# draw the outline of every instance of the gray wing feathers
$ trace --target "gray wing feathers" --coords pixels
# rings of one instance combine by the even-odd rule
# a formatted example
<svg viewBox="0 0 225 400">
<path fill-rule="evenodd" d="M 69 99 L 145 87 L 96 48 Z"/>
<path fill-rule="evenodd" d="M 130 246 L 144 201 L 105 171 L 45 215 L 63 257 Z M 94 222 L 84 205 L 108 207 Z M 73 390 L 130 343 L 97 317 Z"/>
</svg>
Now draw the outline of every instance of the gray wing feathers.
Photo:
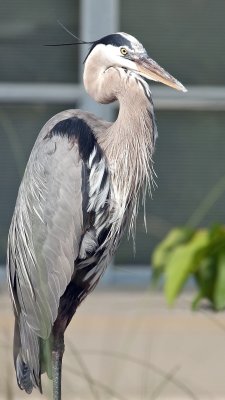
<svg viewBox="0 0 225 400">
<path fill-rule="evenodd" d="M 14 349 L 15 355 L 15 364 L 17 373 L 17 377 L 18 383 L 21 389 L 25 389 L 27 393 L 31 393 L 33 386 L 40 386 L 40 378 L 39 355 L 39 340 L 37 336 L 27 324 L 22 313 L 20 315 L 20 320 L 19 324 L 20 328 L 20 348 Z M 19 332 L 15 332 L 15 334 L 19 335 Z"/>
<path fill-rule="evenodd" d="M 46 139 L 36 144 L 33 150 L 21 185 L 11 226 L 9 236 L 8 260 L 10 271 L 8 277 L 15 308 L 19 308 L 24 318 L 23 324 L 28 324 L 30 329 L 43 339 L 47 338 L 50 334 L 52 326 L 56 318 L 60 299 L 66 288 L 74 271 L 74 261 L 77 257 L 82 231 L 83 216 L 82 218 L 81 162 L 76 144 L 72 147 L 65 138 L 58 137 L 53 139 Z"/>
<path fill-rule="evenodd" d="M 43 343 L 47 343 L 52 327 L 57 316 L 60 299 L 64 292 L 74 273 L 74 262 L 79 256 L 79 249 L 81 244 L 81 256 L 86 257 L 88 252 L 93 252 L 97 245 L 96 235 L 91 230 L 83 236 L 82 189 L 82 161 L 79 154 L 77 142 L 68 142 L 68 138 L 57 135 L 53 137 L 48 135 L 58 122 L 74 116 L 85 120 L 87 114 L 74 110 L 69 110 L 56 115 L 50 119 L 40 132 L 29 159 L 23 180 L 21 184 L 9 233 L 8 246 L 8 280 L 15 313 L 14 357 L 19 387 L 31 393 L 33 386 L 38 386 L 41 391 L 40 375 L 42 371 L 39 362 L 42 357 Z M 101 209 L 101 204 L 106 201 L 109 189 L 109 182 L 102 177 L 106 169 L 105 165 L 97 165 L 94 161 L 95 149 L 87 167 L 90 172 L 89 181 L 90 187 L 88 212 Z M 111 125 L 88 115 L 89 121 L 97 134 L 105 127 Z M 97 237 L 101 231 L 101 219 L 105 218 L 101 212 L 96 221 Z M 103 272 L 100 266 L 97 275 Z M 101 189 L 102 180 L 106 182 Z"/>
</svg>

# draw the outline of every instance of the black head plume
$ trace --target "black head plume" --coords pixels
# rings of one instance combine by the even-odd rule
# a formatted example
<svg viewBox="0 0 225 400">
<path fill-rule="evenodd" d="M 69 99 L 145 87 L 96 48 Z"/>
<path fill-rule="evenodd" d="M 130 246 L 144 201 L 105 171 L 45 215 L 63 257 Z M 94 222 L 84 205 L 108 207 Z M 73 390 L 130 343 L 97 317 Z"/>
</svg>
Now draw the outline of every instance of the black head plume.
<svg viewBox="0 0 225 400">
<path fill-rule="evenodd" d="M 84 41 L 75 35 L 70 31 L 59 21 L 56 22 L 64 29 L 62 30 L 64 30 L 71 36 L 77 40 L 77 42 L 68 43 L 54 44 L 46 44 L 43 46 L 49 46 L 53 47 L 58 46 L 69 46 L 73 45 L 88 44 L 92 44 L 95 42 Z"/>
</svg>

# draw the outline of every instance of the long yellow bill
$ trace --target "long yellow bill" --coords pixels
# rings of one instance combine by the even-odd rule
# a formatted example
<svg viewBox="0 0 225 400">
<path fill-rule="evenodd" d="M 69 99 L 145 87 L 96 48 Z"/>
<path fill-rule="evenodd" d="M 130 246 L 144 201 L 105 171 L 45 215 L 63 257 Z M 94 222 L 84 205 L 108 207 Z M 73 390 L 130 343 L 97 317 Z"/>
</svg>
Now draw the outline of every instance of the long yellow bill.
<svg viewBox="0 0 225 400">
<path fill-rule="evenodd" d="M 153 60 L 152 59 L 147 57 L 143 57 L 143 58 L 135 60 L 137 68 L 137 72 L 142 76 L 145 78 L 158 82 L 160 82 L 175 89 L 180 91 L 187 92 L 187 89 L 176 79 L 161 67 Z"/>
</svg>

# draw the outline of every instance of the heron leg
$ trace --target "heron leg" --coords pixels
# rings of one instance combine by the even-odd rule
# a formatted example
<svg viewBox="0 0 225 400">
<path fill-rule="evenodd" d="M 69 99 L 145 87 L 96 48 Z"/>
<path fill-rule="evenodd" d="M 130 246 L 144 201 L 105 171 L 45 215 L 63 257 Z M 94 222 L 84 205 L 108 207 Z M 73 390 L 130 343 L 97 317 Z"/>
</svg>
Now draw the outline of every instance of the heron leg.
<svg viewBox="0 0 225 400">
<path fill-rule="evenodd" d="M 62 365 L 62 361 L 64 350 L 64 336 L 65 335 L 61 334 L 54 337 L 54 341 L 52 353 L 52 366 L 53 386 L 53 400 L 61 400 L 61 385 Z"/>
</svg>

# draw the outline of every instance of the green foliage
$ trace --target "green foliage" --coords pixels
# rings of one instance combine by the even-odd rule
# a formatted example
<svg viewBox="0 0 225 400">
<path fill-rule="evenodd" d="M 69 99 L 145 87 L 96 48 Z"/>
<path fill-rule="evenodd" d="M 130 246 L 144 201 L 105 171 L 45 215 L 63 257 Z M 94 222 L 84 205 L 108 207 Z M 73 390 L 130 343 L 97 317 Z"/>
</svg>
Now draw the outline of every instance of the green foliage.
<svg viewBox="0 0 225 400">
<path fill-rule="evenodd" d="M 193 277 L 196 283 L 198 290 L 197 294 L 193 301 L 193 307 L 196 308 L 202 298 L 209 300 L 215 310 L 221 310 L 225 308 L 225 227 L 221 226 L 217 226 L 210 229 L 204 229 L 194 230 L 186 227 L 172 229 L 161 243 L 156 248 L 152 257 L 153 277 L 157 282 L 163 273 L 165 281 L 164 284 L 164 291 L 168 304 L 172 305 L 180 293 L 189 278 Z"/>
</svg>

